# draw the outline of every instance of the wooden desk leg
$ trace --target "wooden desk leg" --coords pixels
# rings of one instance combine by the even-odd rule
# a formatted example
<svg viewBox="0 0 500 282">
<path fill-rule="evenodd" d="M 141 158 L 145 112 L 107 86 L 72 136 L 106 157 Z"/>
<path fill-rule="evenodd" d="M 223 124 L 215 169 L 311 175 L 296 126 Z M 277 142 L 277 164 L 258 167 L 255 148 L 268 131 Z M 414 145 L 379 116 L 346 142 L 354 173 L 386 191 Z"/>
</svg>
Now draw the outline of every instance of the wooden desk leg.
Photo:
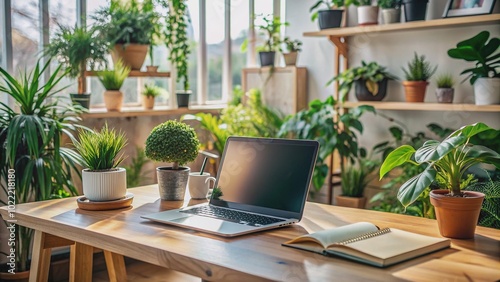
<svg viewBox="0 0 500 282">
<path fill-rule="evenodd" d="M 71 246 L 70 261 L 70 268 L 69 281 L 74 282 L 92 282 L 93 254 L 93 247 L 81 243 L 75 242 L 75 244 Z"/>
<path fill-rule="evenodd" d="M 127 281 L 127 278 L 126 269 L 123 256 L 118 254 L 113 253 L 109 251 L 103 250 L 104 254 L 108 272 L 110 282 L 116 282 Z"/>
<path fill-rule="evenodd" d="M 30 270 L 30 274 L 29 281 L 32 282 L 44 281 L 48 281 L 49 270 L 50 266 L 51 253 L 51 249 L 44 249 L 46 234 L 39 230 L 35 230 L 33 245 L 33 250 Z"/>
</svg>

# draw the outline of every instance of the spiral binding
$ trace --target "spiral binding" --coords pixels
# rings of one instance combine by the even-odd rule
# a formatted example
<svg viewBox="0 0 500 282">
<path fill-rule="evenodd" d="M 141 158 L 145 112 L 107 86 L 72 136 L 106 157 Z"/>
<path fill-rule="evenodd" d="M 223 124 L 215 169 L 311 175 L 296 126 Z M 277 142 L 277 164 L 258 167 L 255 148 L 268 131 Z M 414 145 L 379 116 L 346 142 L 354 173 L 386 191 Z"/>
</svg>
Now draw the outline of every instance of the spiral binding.
<svg viewBox="0 0 500 282">
<path fill-rule="evenodd" d="M 355 242 L 378 236 L 381 235 L 391 232 L 390 228 L 383 228 L 383 229 L 365 234 L 361 236 L 356 237 L 349 239 L 343 240 L 345 241 L 338 242 L 335 244 L 342 245 L 346 245 Z"/>
</svg>

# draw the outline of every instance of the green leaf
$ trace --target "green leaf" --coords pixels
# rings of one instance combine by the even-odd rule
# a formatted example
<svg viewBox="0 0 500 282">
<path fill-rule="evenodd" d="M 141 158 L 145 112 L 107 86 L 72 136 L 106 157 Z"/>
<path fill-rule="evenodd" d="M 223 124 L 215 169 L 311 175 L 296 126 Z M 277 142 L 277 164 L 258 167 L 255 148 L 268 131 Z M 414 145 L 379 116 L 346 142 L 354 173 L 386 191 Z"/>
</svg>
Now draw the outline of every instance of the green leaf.
<svg viewBox="0 0 500 282">
<path fill-rule="evenodd" d="M 433 182 L 435 178 L 437 173 L 432 166 L 428 166 L 423 172 L 413 177 L 403 184 L 398 191 L 397 197 L 398 199 L 404 207 L 408 206 L 418 199 L 420 195 Z"/>
<path fill-rule="evenodd" d="M 457 43 L 457 47 L 463 47 L 470 46 L 475 50 L 480 50 L 480 49 L 487 41 L 489 37 L 490 33 L 487 31 L 482 31 L 473 37 L 469 39 Z"/>
<path fill-rule="evenodd" d="M 462 127 L 451 134 L 450 137 L 460 135 L 464 136 L 467 138 L 469 138 L 475 135 L 484 131 L 492 129 L 487 125 L 483 123 L 479 122 L 474 124 L 465 126 Z"/>
<path fill-rule="evenodd" d="M 386 174 L 394 168 L 401 165 L 410 160 L 412 155 L 415 153 L 415 149 L 411 146 L 407 145 L 403 145 L 391 152 L 384 161 L 380 169 L 380 180 Z"/>
<path fill-rule="evenodd" d="M 481 60 L 481 58 L 480 54 L 476 50 L 469 46 L 459 47 L 461 48 L 452 49 L 448 50 L 448 55 L 453 58 L 459 59 L 463 59 L 467 61 L 476 61 Z"/>
<path fill-rule="evenodd" d="M 468 139 L 463 136 L 455 136 L 457 137 L 448 138 L 441 142 L 434 140 L 429 140 L 424 143 L 422 147 L 417 150 L 415 154 L 415 158 L 416 162 L 421 163 L 435 161 L 441 158 L 447 154 L 454 149 L 463 144 Z"/>
</svg>

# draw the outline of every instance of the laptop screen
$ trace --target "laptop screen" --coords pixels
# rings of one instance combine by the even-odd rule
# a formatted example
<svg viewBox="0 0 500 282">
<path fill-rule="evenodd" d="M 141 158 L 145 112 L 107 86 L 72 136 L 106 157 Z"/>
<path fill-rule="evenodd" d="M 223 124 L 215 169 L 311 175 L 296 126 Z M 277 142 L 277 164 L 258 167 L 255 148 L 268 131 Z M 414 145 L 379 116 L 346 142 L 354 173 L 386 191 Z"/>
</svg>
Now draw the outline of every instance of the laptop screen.
<svg viewBox="0 0 500 282">
<path fill-rule="evenodd" d="M 227 141 L 220 167 L 218 173 L 216 185 L 220 190 L 212 194 L 211 204 L 256 212 L 284 211 L 293 213 L 302 214 L 303 209 L 317 156 L 318 145 L 317 141 L 260 138 L 230 137 Z"/>
</svg>

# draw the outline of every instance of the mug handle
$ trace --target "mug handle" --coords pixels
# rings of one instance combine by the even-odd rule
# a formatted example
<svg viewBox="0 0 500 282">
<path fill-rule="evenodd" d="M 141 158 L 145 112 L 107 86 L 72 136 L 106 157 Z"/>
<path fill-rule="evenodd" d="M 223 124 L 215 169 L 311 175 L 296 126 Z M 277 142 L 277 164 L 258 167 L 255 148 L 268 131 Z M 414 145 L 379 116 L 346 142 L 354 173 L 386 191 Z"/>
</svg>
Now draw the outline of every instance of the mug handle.
<svg viewBox="0 0 500 282">
<path fill-rule="evenodd" d="M 214 186 L 215 186 L 216 178 L 214 177 L 208 177 L 207 179 L 206 177 L 205 183 L 212 181 L 213 181 Z M 209 186 L 210 188 L 210 183 L 209 182 Z M 211 188 L 210 189 L 214 188 L 213 187 Z"/>
</svg>

